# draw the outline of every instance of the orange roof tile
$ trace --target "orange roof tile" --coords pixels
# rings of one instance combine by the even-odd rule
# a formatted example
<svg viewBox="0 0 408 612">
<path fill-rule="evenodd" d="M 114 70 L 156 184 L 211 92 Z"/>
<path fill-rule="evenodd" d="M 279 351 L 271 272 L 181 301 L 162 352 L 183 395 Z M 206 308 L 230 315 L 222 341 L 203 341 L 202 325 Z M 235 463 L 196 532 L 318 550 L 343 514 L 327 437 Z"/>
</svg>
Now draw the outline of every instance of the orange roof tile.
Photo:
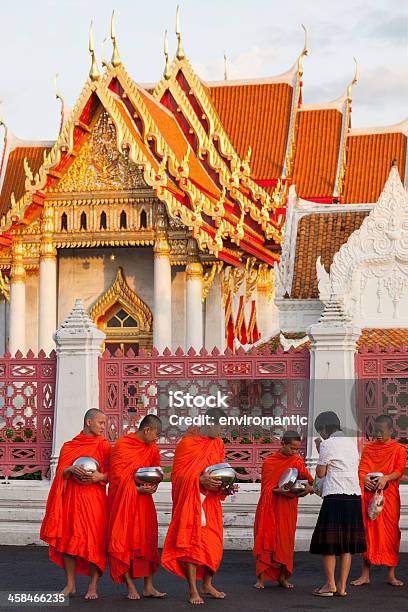
<svg viewBox="0 0 408 612">
<path fill-rule="evenodd" d="M 316 272 L 316 260 L 319 255 L 325 267 L 328 271 L 333 260 L 334 255 L 347 240 L 353 231 L 359 228 L 363 220 L 370 213 L 366 211 L 351 211 L 340 213 L 316 213 L 305 216 L 300 219 L 297 230 L 295 262 L 292 286 L 291 297 L 300 299 L 313 298 L 319 298 Z"/>
<path fill-rule="evenodd" d="M 404 180 L 407 146 L 407 137 L 399 132 L 388 132 L 357 135 L 350 134 L 347 138 L 347 149 L 345 183 L 344 202 L 349 203 L 373 203 L 377 201 L 387 179 L 393 159 L 397 159 L 401 180 Z"/>
<path fill-rule="evenodd" d="M 260 180 L 278 178 L 281 174 L 285 158 L 289 128 L 293 89 L 288 83 L 269 83 L 267 84 L 249 84 L 221 86 L 209 86 L 209 92 L 222 123 L 234 147 L 242 159 L 247 153 L 249 145 L 252 149 L 251 172 L 253 177 Z"/>
<path fill-rule="evenodd" d="M 376 345 L 383 349 L 385 349 L 390 346 L 397 348 L 403 345 L 408 348 L 408 328 L 364 328 L 357 343 L 357 348 L 360 350 L 363 346 L 368 349 L 372 349 Z"/>
<path fill-rule="evenodd" d="M 292 181 L 295 185 L 297 194 L 304 198 L 323 197 L 329 197 L 333 195 L 337 170 L 341 137 L 342 113 L 336 109 L 320 109 L 316 110 L 302 110 L 297 113 L 296 119 L 295 156 Z"/>
<path fill-rule="evenodd" d="M 0 196 L 0 216 L 6 214 L 10 207 L 10 199 L 13 192 L 17 200 L 23 196 L 25 192 L 25 180 L 26 178 L 23 163 L 26 157 L 33 174 L 37 173 L 43 161 L 44 151 L 49 152 L 50 147 L 40 146 L 34 146 L 26 147 L 22 146 L 11 151 L 8 157 L 4 180 Z"/>
<path fill-rule="evenodd" d="M 149 95 L 146 95 L 143 91 L 139 90 L 140 95 L 141 95 L 146 106 L 161 134 L 180 162 L 181 162 L 186 153 L 187 149 L 189 145 L 176 120 L 166 108 Z M 220 194 L 219 190 L 204 169 L 192 150 L 189 157 L 189 177 L 216 198 L 219 198 Z"/>
</svg>

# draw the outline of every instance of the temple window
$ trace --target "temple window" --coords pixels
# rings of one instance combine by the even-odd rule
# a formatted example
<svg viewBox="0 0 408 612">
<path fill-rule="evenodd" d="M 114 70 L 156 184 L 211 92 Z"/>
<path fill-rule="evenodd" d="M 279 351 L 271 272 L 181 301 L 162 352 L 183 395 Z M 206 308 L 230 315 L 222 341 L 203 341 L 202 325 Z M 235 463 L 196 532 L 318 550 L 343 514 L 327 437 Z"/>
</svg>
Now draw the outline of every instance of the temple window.
<svg viewBox="0 0 408 612">
<path fill-rule="evenodd" d="M 106 326 L 109 328 L 119 328 L 121 327 L 128 328 L 130 327 L 135 328 L 139 327 L 137 321 L 128 313 L 125 310 L 121 309 L 107 321 Z"/>
<path fill-rule="evenodd" d="M 144 209 L 141 211 L 140 218 L 140 228 L 147 228 L 147 214 L 145 210 Z"/>
<path fill-rule="evenodd" d="M 67 215 L 64 211 L 61 216 L 61 231 L 67 231 L 68 227 L 67 226 Z"/>
<path fill-rule="evenodd" d="M 100 230 L 106 230 L 107 228 L 107 217 L 105 212 L 103 211 L 100 216 Z"/>
<path fill-rule="evenodd" d="M 87 228 L 87 217 L 85 212 L 82 212 L 80 218 L 80 230 L 86 230 Z"/>
<path fill-rule="evenodd" d="M 125 211 L 122 211 L 120 217 L 120 229 L 127 229 L 127 216 Z"/>
</svg>

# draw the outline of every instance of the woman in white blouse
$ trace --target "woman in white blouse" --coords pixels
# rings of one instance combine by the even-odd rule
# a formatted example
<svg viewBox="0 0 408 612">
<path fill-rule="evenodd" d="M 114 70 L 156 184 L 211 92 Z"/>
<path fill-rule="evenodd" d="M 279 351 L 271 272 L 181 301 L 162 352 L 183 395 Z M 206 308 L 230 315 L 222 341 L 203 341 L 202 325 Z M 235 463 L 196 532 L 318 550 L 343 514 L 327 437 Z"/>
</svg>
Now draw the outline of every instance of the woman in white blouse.
<svg viewBox="0 0 408 612">
<path fill-rule="evenodd" d="M 323 502 L 312 538 L 310 548 L 311 554 L 322 554 L 327 581 L 323 586 L 314 590 L 313 595 L 328 597 L 335 595 L 347 596 L 346 587 L 351 565 L 352 554 L 366 552 L 366 545 L 361 503 L 361 492 L 358 477 L 359 458 L 356 439 L 343 434 L 338 417 L 334 412 L 327 411 L 320 414 L 315 421 L 315 428 L 322 437 L 315 440 L 319 456 L 317 463 L 316 474 L 318 478 L 323 478 L 322 496 Z M 340 556 L 340 573 L 338 585 L 335 581 L 336 555 Z"/>
</svg>

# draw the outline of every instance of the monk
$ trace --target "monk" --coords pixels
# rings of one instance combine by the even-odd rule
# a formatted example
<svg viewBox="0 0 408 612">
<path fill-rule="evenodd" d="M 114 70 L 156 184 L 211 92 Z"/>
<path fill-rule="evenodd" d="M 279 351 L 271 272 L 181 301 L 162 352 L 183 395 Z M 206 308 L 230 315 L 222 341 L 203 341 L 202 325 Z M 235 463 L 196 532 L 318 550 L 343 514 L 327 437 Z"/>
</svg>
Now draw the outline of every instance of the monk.
<svg viewBox="0 0 408 612">
<path fill-rule="evenodd" d="M 221 416 L 225 416 L 223 411 L 216 408 L 207 410 L 209 424 L 199 428 L 193 428 L 185 434 L 177 445 L 172 470 L 172 491 L 173 511 L 162 554 L 162 564 L 164 568 L 188 581 L 189 589 L 189 602 L 194 605 L 205 603 L 197 589 L 197 580 L 203 580 L 202 593 L 217 598 L 224 598 L 225 594 L 214 587 L 212 581 L 221 561 L 223 550 L 223 525 L 221 501 L 226 496 L 221 494 L 221 485 L 220 480 L 203 472 L 210 465 L 224 462 L 224 444 L 221 438 L 222 428 L 219 421 Z"/>
<path fill-rule="evenodd" d="M 256 572 L 258 579 L 254 587 L 263 590 L 266 580 L 277 581 L 281 587 L 291 589 L 294 585 L 288 581 L 293 569 L 293 560 L 298 504 L 298 497 L 313 493 L 313 478 L 306 468 L 303 459 L 299 455 L 301 444 L 301 438 L 297 431 L 287 431 L 282 437 L 280 450 L 265 459 L 262 467 L 261 494 L 256 511 L 254 529 L 254 544 L 253 553 L 256 560 Z M 279 488 L 278 483 L 282 473 L 289 468 L 298 468 L 298 479 L 308 481 L 304 492 L 299 495 L 292 494 L 286 488 Z"/>
<path fill-rule="evenodd" d="M 109 475 L 109 487 L 108 496 L 109 502 L 108 553 L 111 578 L 116 583 L 125 583 L 127 587 L 127 598 L 134 600 L 141 598 L 132 579 L 144 577 L 143 597 L 163 598 L 167 594 L 157 591 L 153 584 L 153 576 L 159 566 L 158 543 L 158 524 L 155 506 L 152 495 L 156 492 L 158 485 L 145 483 L 137 485 L 134 479 L 134 472 L 141 467 L 160 466 L 160 454 L 156 442 L 161 432 L 161 421 L 157 416 L 151 414 L 143 418 L 138 427 L 138 431 L 124 436 L 117 441 L 112 451 Z"/>
<path fill-rule="evenodd" d="M 45 514 L 40 531 L 40 538 L 49 544 L 49 558 L 65 570 L 67 582 L 62 592 L 69 597 L 76 592 L 75 573 L 91 576 L 85 599 L 97 599 L 97 582 L 105 570 L 106 560 L 107 497 L 106 484 L 111 446 L 104 436 L 106 418 L 103 412 L 97 409 L 91 409 L 85 412 L 83 430 L 77 436 L 62 446 L 54 479 L 48 497 Z M 93 457 L 101 467 L 91 474 L 78 466 L 73 467 L 73 463 L 80 457 Z"/>
<path fill-rule="evenodd" d="M 350 584 L 360 586 L 370 583 L 370 568 L 372 564 L 384 565 L 388 567 L 387 583 L 393 586 L 400 587 L 404 585 L 403 581 L 396 578 L 396 569 L 398 562 L 401 532 L 399 528 L 400 510 L 399 480 L 405 471 L 407 456 L 405 447 L 391 439 L 393 420 L 388 415 L 380 415 L 374 420 L 375 428 L 375 440 L 365 446 L 362 455 L 359 466 L 359 477 L 362 494 L 363 516 L 366 534 L 367 551 L 363 556 L 363 566 L 361 576 Z M 384 496 L 384 504 L 383 509 L 375 520 L 371 520 L 368 515 L 368 508 L 375 491 L 382 491 Z M 371 472 L 381 472 L 385 475 L 373 481 L 366 475 Z"/>
</svg>

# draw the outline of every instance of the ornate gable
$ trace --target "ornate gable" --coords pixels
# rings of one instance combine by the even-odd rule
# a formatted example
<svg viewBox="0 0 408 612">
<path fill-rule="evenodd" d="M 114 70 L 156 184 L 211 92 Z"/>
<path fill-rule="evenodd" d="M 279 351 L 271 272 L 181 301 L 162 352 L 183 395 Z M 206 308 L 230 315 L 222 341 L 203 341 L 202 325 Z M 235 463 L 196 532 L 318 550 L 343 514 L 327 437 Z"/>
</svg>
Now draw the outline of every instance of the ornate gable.
<svg viewBox="0 0 408 612">
<path fill-rule="evenodd" d="M 118 151 L 116 131 L 115 127 L 107 112 L 103 110 L 90 128 L 90 133 L 88 138 L 81 148 L 77 157 L 55 187 L 48 190 L 50 192 L 64 193 L 122 191 L 127 191 L 137 188 L 147 188 L 142 172 L 135 164 L 130 161 L 128 151 Z"/>
<path fill-rule="evenodd" d="M 359 229 L 352 233 L 348 240 L 335 255 L 328 275 L 318 259 L 317 265 L 320 298 L 326 301 L 331 294 L 344 300 L 346 311 L 367 327 L 408 325 L 408 195 L 403 186 L 396 165 L 394 165 L 377 204 L 364 220 Z"/>
</svg>

